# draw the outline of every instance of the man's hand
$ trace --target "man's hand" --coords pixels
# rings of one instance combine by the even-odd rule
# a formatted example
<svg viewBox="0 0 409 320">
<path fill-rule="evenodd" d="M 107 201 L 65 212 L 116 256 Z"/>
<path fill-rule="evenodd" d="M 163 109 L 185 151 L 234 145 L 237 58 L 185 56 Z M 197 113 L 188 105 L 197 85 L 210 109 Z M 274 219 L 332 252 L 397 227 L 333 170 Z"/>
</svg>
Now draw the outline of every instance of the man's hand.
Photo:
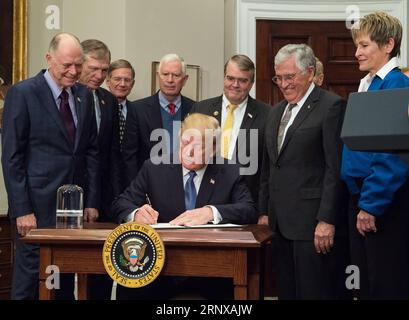
<svg viewBox="0 0 409 320">
<path fill-rule="evenodd" d="M 377 230 L 375 222 L 376 222 L 376 217 L 368 213 L 361 209 L 357 216 L 357 221 L 356 226 L 359 233 L 363 236 L 365 236 L 365 232 L 369 232 L 373 231 L 376 232 Z"/>
<path fill-rule="evenodd" d="M 84 211 L 84 221 L 87 222 L 96 222 L 99 216 L 98 210 L 94 208 L 85 208 Z"/>
<path fill-rule="evenodd" d="M 18 233 L 22 236 L 24 236 L 32 229 L 36 229 L 37 227 L 36 217 L 35 217 L 34 213 L 30 213 L 30 214 L 18 217 L 16 220 L 16 224 Z"/>
<path fill-rule="evenodd" d="M 325 254 L 330 252 L 330 250 L 334 243 L 335 227 L 334 225 L 326 223 L 327 222 L 321 221 L 317 224 L 315 231 L 314 238 L 314 244 L 317 253 L 321 253 Z"/>
<path fill-rule="evenodd" d="M 159 213 L 155 210 L 150 206 L 150 205 L 146 204 L 139 208 L 139 210 L 135 213 L 134 218 L 134 222 L 146 224 L 156 224 L 158 219 Z"/>
<path fill-rule="evenodd" d="M 204 207 L 191 210 L 188 210 L 183 213 L 170 222 L 171 225 L 177 225 L 192 226 L 197 225 L 206 224 L 214 219 L 213 214 L 213 212 L 211 208 L 207 206 Z"/>
<path fill-rule="evenodd" d="M 263 225 L 269 225 L 268 215 L 263 215 L 265 214 L 261 215 L 260 215 L 258 219 L 258 223 L 256 224 Z"/>
</svg>

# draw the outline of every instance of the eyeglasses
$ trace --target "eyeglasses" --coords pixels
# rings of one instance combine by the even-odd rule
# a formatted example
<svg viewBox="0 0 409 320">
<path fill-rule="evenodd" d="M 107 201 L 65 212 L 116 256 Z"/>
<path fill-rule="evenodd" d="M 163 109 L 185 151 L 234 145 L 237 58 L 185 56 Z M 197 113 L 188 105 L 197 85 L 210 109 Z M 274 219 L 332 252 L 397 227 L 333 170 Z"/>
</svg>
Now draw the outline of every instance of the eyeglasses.
<svg viewBox="0 0 409 320">
<path fill-rule="evenodd" d="M 162 79 L 166 79 L 170 77 L 172 77 L 176 80 L 177 80 L 181 79 L 184 75 L 181 73 L 170 73 L 166 72 L 164 73 L 159 73 L 159 75 Z"/>
<path fill-rule="evenodd" d="M 117 82 L 115 83 L 119 83 L 123 81 L 124 81 L 125 84 L 129 84 L 134 80 L 130 78 L 114 77 L 113 77 L 112 76 L 111 81 Z"/>
<path fill-rule="evenodd" d="M 241 85 L 245 85 L 249 83 L 250 81 L 250 79 L 246 78 L 238 78 L 227 75 L 225 75 L 225 79 L 229 82 L 231 83 L 235 83 L 236 81 Z"/>
<path fill-rule="evenodd" d="M 274 76 L 272 79 L 272 81 L 276 84 L 282 83 L 284 81 L 291 83 L 294 81 L 297 74 L 301 72 L 295 72 L 297 73 L 288 74 L 281 76 Z"/>
</svg>

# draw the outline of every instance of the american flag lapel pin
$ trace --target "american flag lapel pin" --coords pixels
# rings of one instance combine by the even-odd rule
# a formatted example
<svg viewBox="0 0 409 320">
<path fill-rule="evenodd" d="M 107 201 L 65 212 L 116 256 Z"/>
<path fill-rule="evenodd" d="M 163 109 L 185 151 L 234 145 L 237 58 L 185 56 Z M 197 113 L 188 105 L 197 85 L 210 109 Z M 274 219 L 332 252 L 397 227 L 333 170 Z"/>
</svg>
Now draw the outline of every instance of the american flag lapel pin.
<svg viewBox="0 0 409 320">
<path fill-rule="evenodd" d="M 210 183 L 213 184 L 215 184 L 215 180 L 214 179 L 210 179 Z"/>
<path fill-rule="evenodd" d="M 101 102 L 104 106 L 105 105 L 105 101 L 103 100 L 101 100 Z"/>
<path fill-rule="evenodd" d="M 218 111 L 214 111 L 213 114 L 215 117 L 218 116 L 219 112 Z"/>
<path fill-rule="evenodd" d="M 80 104 L 81 100 L 80 97 L 77 97 L 77 100 Z"/>
</svg>

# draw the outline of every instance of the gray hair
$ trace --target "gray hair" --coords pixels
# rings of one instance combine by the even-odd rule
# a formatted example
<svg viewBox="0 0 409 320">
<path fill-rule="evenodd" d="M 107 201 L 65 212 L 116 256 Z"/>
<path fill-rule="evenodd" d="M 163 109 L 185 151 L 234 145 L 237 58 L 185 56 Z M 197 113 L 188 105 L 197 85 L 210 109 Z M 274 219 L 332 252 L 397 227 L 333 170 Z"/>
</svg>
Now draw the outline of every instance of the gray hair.
<svg viewBox="0 0 409 320">
<path fill-rule="evenodd" d="M 242 54 L 238 54 L 233 56 L 225 63 L 224 68 L 224 72 L 225 76 L 226 74 L 227 67 L 230 61 L 236 64 L 240 71 L 250 72 L 250 81 L 254 83 L 255 73 L 255 66 L 253 62 L 248 56 Z"/>
<path fill-rule="evenodd" d="M 180 62 L 183 75 L 184 74 L 186 74 L 186 65 L 184 59 L 177 54 L 173 53 L 169 53 L 171 54 L 167 54 L 161 58 L 158 68 L 159 72 L 161 70 L 162 64 L 167 62 L 176 61 Z"/>
<path fill-rule="evenodd" d="M 99 40 L 95 39 L 89 39 L 81 42 L 81 44 L 83 51 L 84 55 L 88 56 L 92 56 L 94 58 L 98 60 L 104 59 L 107 55 L 110 62 L 111 58 L 111 54 L 109 49 L 105 43 Z"/>
<path fill-rule="evenodd" d="M 314 53 L 312 49 L 308 45 L 304 44 L 288 44 L 280 49 L 275 56 L 274 63 L 276 67 L 292 56 L 294 55 L 297 67 L 303 72 L 305 72 L 311 67 L 316 68 L 316 62 Z"/>
<path fill-rule="evenodd" d="M 133 67 L 130 62 L 124 59 L 119 59 L 117 60 L 112 62 L 109 67 L 108 72 L 108 78 L 110 78 L 114 70 L 122 68 L 131 69 L 132 79 L 133 81 L 135 77 L 135 71 Z"/>
</svg>

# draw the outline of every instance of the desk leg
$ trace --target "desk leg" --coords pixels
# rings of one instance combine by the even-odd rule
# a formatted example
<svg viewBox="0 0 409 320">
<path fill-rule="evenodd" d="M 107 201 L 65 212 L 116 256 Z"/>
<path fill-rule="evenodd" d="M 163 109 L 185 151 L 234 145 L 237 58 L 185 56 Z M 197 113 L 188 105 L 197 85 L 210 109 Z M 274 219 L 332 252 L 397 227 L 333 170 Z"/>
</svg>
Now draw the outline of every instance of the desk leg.
<svg viewBox="0 0 409 320">
<path fill-rule="evenodd" d="M 247 253 L 246 249 L 238 249 L 235 253 L 234 259 L 235 261 L 233 262 L 235 267 L 233 280 L 234 286 L 234 300 L 248 300 L 247 289 L 248 291 L 247 282 Z"/>
<path fill-rule="evenodd" d="M 257 300 L 262 299 L 263 295 L 264 295 L 263 291 L 262 274 L 263 274 L 262 265 L 264 263 L 262 257 L 260 256 L 261 252 L 260 250 L 252 250 L 248 252 L 248 299 L 253 300 Z"/>
<path fill-rule="evenodd" d="M 52 265 L 52 248 L 49 246 L 41 246 L 40 251 L 39 277 L 39 300 L 50 300 L 54 299 L 54 290 L 49 290 L 46 286 L 47 277 L 50 275 L 46 273 L 46 271 L 47 267 L 51 265 Z"/>
<path fill-rule="evenodd" d="M 78 296 L 78 300 L 87 300 L 88 298 L 88 278 L 87 274 L 77 274 Z"/>
</svg>

